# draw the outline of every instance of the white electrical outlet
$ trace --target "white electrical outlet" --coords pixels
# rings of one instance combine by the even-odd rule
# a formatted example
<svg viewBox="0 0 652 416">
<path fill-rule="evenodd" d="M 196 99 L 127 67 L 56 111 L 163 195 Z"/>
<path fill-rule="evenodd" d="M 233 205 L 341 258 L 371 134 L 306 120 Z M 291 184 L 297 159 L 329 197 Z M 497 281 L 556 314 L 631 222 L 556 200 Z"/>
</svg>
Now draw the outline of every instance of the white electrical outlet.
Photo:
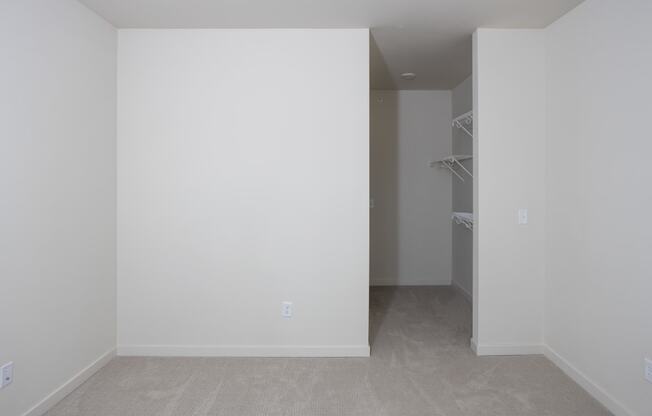
<svg viewBox="0 0 652 416">
<path fill-rule="evenodd" d="M 652 383 L 652 359 L 648 358 L 645 358 L 645 376 L 646 380 Z"/>
<path fill-rule="evenodd" d="M 292 302 L 284 301 L 286 302 L 282 302 L 281 315 L 284 318 L 291 318 L 293 314 L 293 306 Z"/>
<path fill-rule="evenodd" d="M 13 362 L 10 362 L 0 367 L 0 373 L 2 377 L 0 388 L 3 388 L 7 386 L 13 382 Z"/>
<path fill-rule="evenodd" d="M 518 210 L 518 224 L 523 225 L 528 223 L 528 210 L 523 208 L 522 208 Z"/>
</svg>

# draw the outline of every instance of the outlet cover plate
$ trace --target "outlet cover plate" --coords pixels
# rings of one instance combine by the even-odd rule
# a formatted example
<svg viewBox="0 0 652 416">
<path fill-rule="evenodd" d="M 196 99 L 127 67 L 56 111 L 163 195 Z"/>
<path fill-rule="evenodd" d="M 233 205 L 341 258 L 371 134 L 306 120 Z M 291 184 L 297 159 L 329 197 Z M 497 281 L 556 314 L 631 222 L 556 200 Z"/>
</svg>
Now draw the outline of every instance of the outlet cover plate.
<svg viewBox="0 0 652 416">
<path fill-rule="evenodd" d="M 283 302 L 282 301 L 281 316 L 284 318 L 288 319 L 292 317 L 293 313 L 293 306 L 292 302 L 287 301 Z"/>
<path fill-rule="evenodd" d="M 524 225 L 528 223 L 528 211 L 526 208 L 522 208 L 518 210 L 518 224 L 520 225 Z"/>
</svg>

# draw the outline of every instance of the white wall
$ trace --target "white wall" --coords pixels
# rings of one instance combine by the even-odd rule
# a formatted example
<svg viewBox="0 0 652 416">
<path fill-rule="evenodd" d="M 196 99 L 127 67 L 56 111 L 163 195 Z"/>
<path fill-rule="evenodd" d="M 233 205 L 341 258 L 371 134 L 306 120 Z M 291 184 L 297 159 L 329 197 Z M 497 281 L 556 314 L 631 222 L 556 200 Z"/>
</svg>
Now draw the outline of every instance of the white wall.
<svg viewBox="0 0 652 416">
<path fill-rule="evenodd" d="M 118 343 L 119 354 L 208 355 L 368 355 L 369 107 L 369 35 L 366 29 L 343 30 L 119 30 L 118 85 Z M 294 319 L 281 318 L 281 301 L 294 302 Z"/>
<path fill-rule="evenodd" d="M 2 295 L 0 306 L 0 364 L 13 360 L 15 367 L 15 381 L 0 392 L 0 415 L 20 416 L 98 359 L 109 357 L 115 346 L 115 184 L 116 32 L 111 26 L 75 1 L 11 0 L 0 4 L 0 50 L 3 56 L 0 80 L 0 190 L 0 284 Z M 74 386 L 74 381 L 35 410 L 36 415 Z"/>
<path fill-rule="evenodd" d="M 441 159 L 451 154 L 451 91 L 371 91 L 371 195 L 374 201 L 374 207 L 371 212 L 371 285 L 446 285 L 451 283 L 451 174 L 444 169 L 428 167 L 428 161 Z"/>
<path fill-rule="evenodd" d="M 465 227 L 451 222 L 452 226 L 452 283 L 459 288 L 470 298 L 473 291 L 473 232 Z M 473 180 L 467 179 L 463 182 L 453 177 L 452 184 L 452 210 L 458 212 L 473 212 Z M 452 116 L 456 117 L 473 109 L 473 88 L 472 77 L 469 77 L 451 91 Z M 452 128 L 452 150 L 453 154 L 473 155 L 473 139 L 460 128 Z M 473 172 L 473 160 L 468 159 L 462 162 L 466 169 Z"/>
<path fill-rule="evenodd" d="M 475 219 L 474 240 L 474 340 L 479 354 L 540 352 L 543 339 L 544 240 L 545 84 L 545 61 L 544 34 L 542 30 L 517 30 L 479 29 L 474 36 L 474 107 L 475 111 L 474 206 Z M 528 208 L 529 222 L 526 226 L 517 224 L 518 208 Z"/>
<path fill-rule="evenodd" d="M 545 341 L 557 361 L 574 375 L 583 374 L 583 383 L 618 415 L 649 415 L 652 410 L 652 385 L 643 378 L 644 356 L 652 358 L 652 304 L 649 299 L 652 288 L 651 226 L 646 217 L 652 209 L 652 172 L 647 168 L 652 146 L 645 124 L 650 115 L 652 52 L 650 47 L 652 3 L 646 0 L 616 2 L 588 0 L 546 30 L 548 103 L 547 170 L 547 213 Z"/>
</svg>

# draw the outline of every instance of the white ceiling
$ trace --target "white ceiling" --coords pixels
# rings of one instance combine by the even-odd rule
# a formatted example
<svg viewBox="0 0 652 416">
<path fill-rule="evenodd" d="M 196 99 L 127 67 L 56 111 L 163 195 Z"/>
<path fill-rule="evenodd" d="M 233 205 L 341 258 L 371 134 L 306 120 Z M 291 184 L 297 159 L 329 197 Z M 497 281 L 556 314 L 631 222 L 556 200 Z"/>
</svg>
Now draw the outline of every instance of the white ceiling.
<svg viewBox="0 0 652 416">
<path fill-rule="evenodd" d="M 371 28 L 371 82 L 374 89 L 451 89 L 471 74 L 471 35 L 476 27 L 537 28 L 546 26 L 583 1 L 581 0 L 79 0 L 119 28 Z M 400 80 L 401 72 L 413 72 L 418 75 L 414 81 Z"/>
</svg>

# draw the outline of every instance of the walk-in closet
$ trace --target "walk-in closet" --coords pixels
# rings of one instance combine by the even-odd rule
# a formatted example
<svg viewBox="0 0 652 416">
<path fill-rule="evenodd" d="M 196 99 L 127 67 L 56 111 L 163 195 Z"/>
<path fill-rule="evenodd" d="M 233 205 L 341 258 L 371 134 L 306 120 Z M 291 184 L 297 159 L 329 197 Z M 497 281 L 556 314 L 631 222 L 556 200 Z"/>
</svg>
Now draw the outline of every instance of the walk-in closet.
<svg viewBox="0 0 652 416">
<path fill-rule="evenodd" d="M 370 340 L 372 349 L 392 345 L 392 335 L 416 341 L 426 339 L 431 341 L 422 345 L 426 352 L 441 347 L 442 343 L 456 345 L 462 350 L 468 349 L 471 331 L 473 268 L 473 124 L 472 76 L 468 76 L 450 89 L 409 89 L 410 83 L 404 84 L 405 89 L 372 89 L 370 100 L 370 253 Z M 409 74 L 408 80 L 417 78 L 419 74 Z"/>
</svg>

